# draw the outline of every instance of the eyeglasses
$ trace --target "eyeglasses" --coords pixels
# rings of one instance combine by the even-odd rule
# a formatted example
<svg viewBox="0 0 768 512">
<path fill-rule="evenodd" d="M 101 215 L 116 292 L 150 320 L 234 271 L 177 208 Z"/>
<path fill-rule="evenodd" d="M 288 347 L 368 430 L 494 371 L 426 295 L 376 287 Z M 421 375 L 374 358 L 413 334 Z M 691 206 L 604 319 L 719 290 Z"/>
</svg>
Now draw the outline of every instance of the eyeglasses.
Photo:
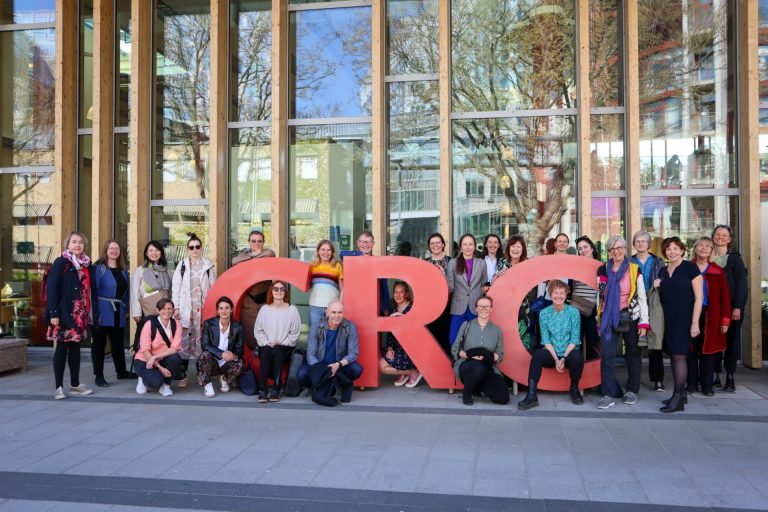
<svg viewBox="0 0 768 512">
<path fill-rule="evenodd" d="M 249 240 L 250 243 L 264 243 L 264 241 L 260 239 L 252 239 L 254 240 Z"/>
<path fill-rule="evenodd" d="M 481 309 L 485 310 L 487 309 L 491 309 L 492 306 L 490 305 L 478 305 L 477 304 L 476 309 Z"/>
<path fill-rule="evenodd" d="M 626 250 L 626 247 L 624 246 L 615 246 L 608 250 L 608 252 L 613 252 L 621 250 Z"/>
<path fill-rule="evenodd" d="M 187 247 L 189 248 L 187 249 L 192 250 L 199 250 L 203 247 L 200 245 L 191 245 Z"/>
<path fill-rule="evenodd" d="M 286 290 L 286 288 L 284 287 L 274 287 L 272 288 L 273 292 L 285 292 Z"/>
<path fill-rule="evenodd" d="M 358 242 L 357 243 L 361 245 L 369 245 L 374 243 L 374 241 L 372 240 L 358 240 Z"/>
</svg>

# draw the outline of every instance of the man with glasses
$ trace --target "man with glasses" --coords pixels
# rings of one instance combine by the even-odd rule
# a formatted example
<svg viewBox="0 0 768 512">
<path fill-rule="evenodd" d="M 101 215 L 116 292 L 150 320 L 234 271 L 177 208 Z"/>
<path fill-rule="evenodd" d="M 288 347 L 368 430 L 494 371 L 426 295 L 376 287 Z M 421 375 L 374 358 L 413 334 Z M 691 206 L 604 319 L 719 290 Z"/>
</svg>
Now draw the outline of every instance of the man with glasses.
<svg viewBox="0 0 768 512">
<path fill-rule="evenodd" d="M 375 243 L 374 235 L 369 231 L 365 230 L 360 233 L 357 240 L 357 246 L 358 250 L 354 251 L 347 250 L 338 252 L 342 259 L 347 256 L 372 256 Z M 387 279 L 379 279 L 380 297 L 380 314 L 383 316 L 388 316 L 390 312 L 390 297 Z"/>
<path fill-rule="evenodd" d="M 266 303 L 268 290 L 273 283 L 270 281 L 263 281 L 253 285 L 247 292 L 242 304 L 240 315 L 240 320 L 244 330 L 245 341 L 251 350 L 256 349 L 256 343 L 254 335 L 254 327 L 257 316 L 261 307 Z M 232 260 L 232 264 L 235 265 L 256 258 L 275 257 L 275 253 L 270 249 L 265 249 L 265 235 L 260 231 L 254 230 L 250 232 L 248 239 L 249 248 L 238 254 Z"/>
</svg>

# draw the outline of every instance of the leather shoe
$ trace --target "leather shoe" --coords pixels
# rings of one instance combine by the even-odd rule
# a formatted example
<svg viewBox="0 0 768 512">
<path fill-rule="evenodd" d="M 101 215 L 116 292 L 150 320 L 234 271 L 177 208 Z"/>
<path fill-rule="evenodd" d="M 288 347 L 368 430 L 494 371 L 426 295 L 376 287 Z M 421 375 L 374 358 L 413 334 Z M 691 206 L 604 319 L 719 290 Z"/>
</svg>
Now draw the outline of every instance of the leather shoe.
<svg viewBox="0 0 768 512">
<path fill-rule="evenodd" d="M 95 378 L 95 382 L 96 386 L 101 387 L 108 387 L 110 386 L 103 376 L 99 376 Z"/>
<path fill-rule="evenodd" d="M 670 400 L 664 407 L 660 408 L 660 412 L 667 413 L 679 411 L 685 410 L 684 409 L 685 396 L 681 393 L 674 393 Z"/>
<path fill-rule="evenodd" d="M 474 403 L 473 399 L 471 394 L 464 394 L 462 398 L 463 404 L 468 406 L 472 406 Z"/>
<path fill-rule="evenodd" d="M 726 376 L 725 383 L 723 386 L 723 390 L 729 392 L 735 392 L 736 390 L 735 386 L 734 375 L 732 374 L 727 374 Z"/>
<path fill-rule="evenodd" d="M 713 388 L 717 388 L 718 389 L 723 387 L 720 378 L 720 374 L 716 372 L 713 383 Z"/>
<path fill-rule="evenodd" d="M 682 398 L 683 404 L 687 404 L 688 403 L 687 398 L 687 392 L 683 391 L 682 395 L 683 399 Z M 671 402 L 675 395 L 673 394 L 671 398 L 662 401 L 662 403 L 666 406 Z"/>
<path fill-rule="evenodd" d="M 573 404 L 578 405 L 583 405 L 583 398 L 577 387 L 571 387 L 570 390 L 570 398 Z"/>
</svg>

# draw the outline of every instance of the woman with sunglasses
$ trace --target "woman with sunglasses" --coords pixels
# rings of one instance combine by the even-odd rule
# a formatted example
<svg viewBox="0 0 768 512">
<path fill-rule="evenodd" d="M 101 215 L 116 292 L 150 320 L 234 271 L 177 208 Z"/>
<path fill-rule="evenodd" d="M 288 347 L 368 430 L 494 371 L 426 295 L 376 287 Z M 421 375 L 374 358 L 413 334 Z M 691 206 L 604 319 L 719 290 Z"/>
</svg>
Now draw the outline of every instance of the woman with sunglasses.
<svg viewBox="0 0 768 512">
<path fill-rule="evenodd" d="M 188 254 L 176 268 L 173 276 L 172 293 L 173 302 L 176 306 L 174 313 L 175 318 L 181 322 L 183 330 L 181 356 L 186 371 L 190 358 L 199 359 L 202 349 L 201 345 L 202 337 L 202 309 L 208 292 L 216 280 L 216 270 L 213 262 L 202 256 L 202 242 L 195 233 L 186 233 L 190 237 L 187 243 Z M 184 387 L 188 385 L 188 378 L 186 377 L 179 382 L 179 387 Z"/>
<path fill-rule="evenodd" d="M 254 335 L 254 326 L 260 308 L 266 303 L 267 293 L 272 284 L 270 280 L 256 283 L 248 289 L 245 296 L 242 301 L 240 312 L 240 322 L 243 326 L 245 341 L 250 349 L 253 350 L 257 347 Z M 270 249 L 265 248 L 265 237 L 262 231 L 252 230 L 249 235 L 248 240 L 249 247 L 232 258 L 232 264 L 235 265 L 254 259 L 270 257 L 276 257 L 275 253 Z"/>
<path fill-rule="evenodd" d="M 259 311 L 254 330 L 254 335 L 259 347 L 258 353 L 259 361 L 259 394 L 258 401 L 262 403 L 279 401 L 281 390 L 281 383 L 282 371 L 285 361 L 289 359 L 298 339 L 301 328 L 301 319 L 297 308 L 290 304 L 290 292 L 286 282 L 278 280 L 273 282 L 271 287 L 268 291 L 267 302 Z M 272 389 L 268 391 L 268 378 L 273 378 L 274 383 Z"/>
</svg>

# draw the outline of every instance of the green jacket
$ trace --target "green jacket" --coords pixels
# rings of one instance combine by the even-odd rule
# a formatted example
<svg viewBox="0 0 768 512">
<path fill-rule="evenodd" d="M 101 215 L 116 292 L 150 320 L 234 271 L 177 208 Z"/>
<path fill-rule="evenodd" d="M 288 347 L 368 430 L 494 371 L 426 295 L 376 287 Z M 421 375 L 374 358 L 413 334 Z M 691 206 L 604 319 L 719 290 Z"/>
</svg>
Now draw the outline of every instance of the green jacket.
<svg viewBox="0 0 768 512">
<path fill-rule="evenodd" d="M 496 365 L 503 360 L 504 352 L 503 334 L 500 328 L 493 323 L 489 321 L 485 328 L 481 328 L 476 318 L 462 324 L 457 335 L 456 340 L 452 348 L 452 354 L 455 361 L 454 370 L 456 378 L 460 380 L 459 369 L 465 360 L 459 358 L 459 351 L 481 347 L 500 355 Z M 500 375 L 501 373 L 495 365 L 494 370 Z"/>
</svg>

